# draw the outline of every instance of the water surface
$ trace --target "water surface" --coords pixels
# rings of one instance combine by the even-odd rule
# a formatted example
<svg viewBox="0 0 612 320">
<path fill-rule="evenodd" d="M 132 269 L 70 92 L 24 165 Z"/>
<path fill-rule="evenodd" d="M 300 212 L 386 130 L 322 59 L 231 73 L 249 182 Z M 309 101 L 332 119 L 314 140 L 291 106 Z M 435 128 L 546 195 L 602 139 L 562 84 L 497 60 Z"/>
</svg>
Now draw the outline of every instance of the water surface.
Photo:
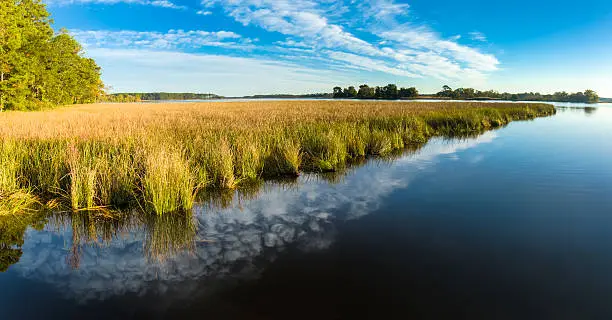
<svg viewBox="0 0 612 320">
<path fill-rule="evenodd" d="M 56 215 L 35 228 L 29 227 L 22 238 L 0 246 L 0 257 L 23 251 L 0 277 L 0 319 L 109 318 L 311 319 L 380 318 L 453 319 L 612 319 L 612 132 L 612 108 L 559 108 L 556 116 L 517 123 L 470 139 L 433 139 L 421 149 L 391 160 L 373 160 L 337 176 L 302 175 L 296 182 L 268 183 L 249 194 L 226 195 L 196 209 L 193 217 L 135 217 L 109 222 L 95 221 L 82 216 Z"/>
</svg>

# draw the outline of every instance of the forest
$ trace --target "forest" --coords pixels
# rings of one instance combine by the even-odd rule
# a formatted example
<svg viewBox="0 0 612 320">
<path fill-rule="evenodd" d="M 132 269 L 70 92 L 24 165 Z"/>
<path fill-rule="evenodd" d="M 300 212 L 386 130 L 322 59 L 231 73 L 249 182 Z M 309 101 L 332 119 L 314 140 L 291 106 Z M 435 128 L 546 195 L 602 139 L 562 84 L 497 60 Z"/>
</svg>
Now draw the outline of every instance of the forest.
<svg viewBox="0 0 612 320">
<path fill-rule="evenodd" d="M 366 84 L 359 86 L 358 90 L 353 86 L 349 86 L 348 88 L 334 87 L 333 90 L 333 98 L 346 98 L 369 99 L 385 99 L 392 100 L 404 98 L 414 98 L 419 96 L 419 92 L 415 87 L 405 88 L 399 88 L 394 84 L 389 84 L 383 87 L 378 86 L 374 87 L 371 87 Z"/>
<path fill-rule="evenodd" d="M 105 102 L 129 102 L 148 101 L 171 100 L 200 100 L 219 99 L 224 98 L 215 94 L 209 93 L 179 93 L 157 92 L 152 92 L 148 93 L 122 93 L 108 94 L 100 101 Z"/>
<path fill-rule="evenodd" d="M 84 57 L 81 45 L 64 30 L 56 34 L 51 26 L 52 21 L 44 4 L 39 0 L 2 0 L 0 4 L 0 110 L 37 110 L 49 106 L 96 102 L 103 94 L 103 84 L 100 78 L 101 69 L 97 65 L 94 60 Z"/>
</svg>

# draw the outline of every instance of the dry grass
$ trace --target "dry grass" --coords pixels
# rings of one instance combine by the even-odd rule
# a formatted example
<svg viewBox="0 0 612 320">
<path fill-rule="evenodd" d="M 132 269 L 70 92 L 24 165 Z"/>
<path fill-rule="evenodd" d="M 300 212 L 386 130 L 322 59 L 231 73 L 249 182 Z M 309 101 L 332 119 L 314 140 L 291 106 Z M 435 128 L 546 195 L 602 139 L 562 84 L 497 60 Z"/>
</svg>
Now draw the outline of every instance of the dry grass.
<svg viewBox="0 0 612 320">
<path fill-rule="evenodd" d="M 190 208 L 196 192 L 207 188 L 230 189 L 266 177 L 297 175 L 300 170 L 315 171 L 333 171 L 341 169 L 350 160 L 370 155 L 383 155 L 408 146 L 424 143 L 432 135 L 468 134 L 499 126 L 518 119 L 529 119 L 554 113 L 553 106 L 541 104 L 466 103 L 450 102 L 436 103 L 361 101 L 260 101 L 256 102 L 131 104 L 104 104 L 86 105 L 39 112 L 9 112 L 0 114 L 0 189 L 13 190 L 27 188 L 44 197 L 64 195 L 75 210 L 97 206 L 120 206 L 135 200 L 157 214 Z"/>
</svg>

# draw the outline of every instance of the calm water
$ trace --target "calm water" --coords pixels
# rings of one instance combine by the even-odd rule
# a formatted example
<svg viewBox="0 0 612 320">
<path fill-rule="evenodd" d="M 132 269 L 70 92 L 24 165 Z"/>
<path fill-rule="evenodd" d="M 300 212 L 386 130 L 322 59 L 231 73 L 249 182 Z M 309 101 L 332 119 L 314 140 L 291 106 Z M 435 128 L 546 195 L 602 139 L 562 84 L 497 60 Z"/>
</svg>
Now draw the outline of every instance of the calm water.
<svg viewBox="0 0 612 320">
<path fill-rule="evenodd" d="M 472 139 L 454 140 L 434 139 L 418 151 L 391 161 L 374 160 L 336 177 L 304 176 L 294 183 L 268 184 L 253 194 L 227 195 L 196 210 L 195 219 L 167 218 L 137 218 L 106 223 L 58 216 L 49 219 L 44 227 L 26 229 L 23 246 L 0 246 L 1 251 L 22 249 L 21 259 L 0 276 L 0 319 L 99 319 L 127 318 L 288 319 L 414 318 L 422 319 L 612 319 L 612 107 L 593 109 L 559 108 L 557 116 L 515 123 Z"/>
</svg>

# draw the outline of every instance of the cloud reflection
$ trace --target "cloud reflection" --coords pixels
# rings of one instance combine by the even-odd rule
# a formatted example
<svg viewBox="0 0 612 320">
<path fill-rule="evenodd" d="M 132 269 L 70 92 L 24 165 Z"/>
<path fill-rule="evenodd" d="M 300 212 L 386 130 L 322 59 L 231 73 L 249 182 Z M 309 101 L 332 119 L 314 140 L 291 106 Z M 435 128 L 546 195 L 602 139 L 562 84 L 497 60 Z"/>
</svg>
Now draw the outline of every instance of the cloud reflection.
<svg viewBox="0 0 612 320">
<path fill-rule="evenodd" d="M 362 217 L 376 211 L 389 195 L 396 190 L 407 186 L 425 170 L 433 170 L 441 157 L 451 155 L 460 157 L 459 152 L 495 140 L 496 132 L 488 132 L 476 138 L 460 140 L 433 139 L 419 151 L 392 161 L 373 160 L 347 174 L 339 184 L 330 183 L 314 175 L 305 175 L 298 180 L 297 187 L 267 183 L 259 195 L 245 199 L 236 198 L 225 208 L 204 205 L 195 209 L 194 220 L 169 223 L 162 221 L 137 221 L 128 233 L 117 232 L 105 245 L 85 245 L 80 248 L 79 269 L 72 268 L 65 257 L 71 250 L 69 245 L 75 238 L 72 229 L 62 232 L 49 228 L 42 231 L 27 230 L 21 261 L 13 267 L 23 277 L 50 284 L 70 297 L 81 300 L 104 299 L 123 294 L 163 293 L 180 284 L 180 293 L 188 296 L 195 291 L 207 290 L 206 282 L 228 278 L 257 277 L 279 252 L 290 246 L 309 251 L 326 249 L 334 243 L 337 223 Z M 165 253 L 165 248 L 172 248 L 171 255 L 162 259 L 153 259 Z M 166 243 L 178 238 L 179 243 Z"/>
</svg>

